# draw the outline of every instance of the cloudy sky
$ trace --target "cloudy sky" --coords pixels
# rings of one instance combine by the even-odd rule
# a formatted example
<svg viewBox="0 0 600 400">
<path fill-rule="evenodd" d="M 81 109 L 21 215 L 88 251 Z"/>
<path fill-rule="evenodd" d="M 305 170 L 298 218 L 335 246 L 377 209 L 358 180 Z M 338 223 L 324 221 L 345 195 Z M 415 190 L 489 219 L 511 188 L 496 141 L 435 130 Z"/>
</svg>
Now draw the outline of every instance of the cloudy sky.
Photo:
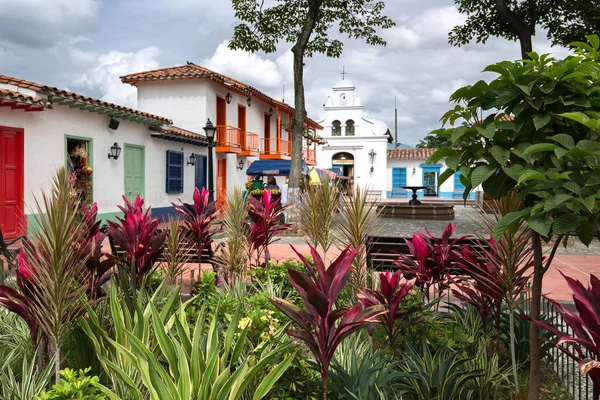
<svg viewBox="0 0 600 400">
<path fill-rule="evenodd" d="M 291 45 L 282 42 L 278 53 L 266 55 L 234 52 L 226 48 L 236 22 L 229 0 L 0 0 L 0 73 L 56 86 L 121 104 L 136 107 L 135 88 L 120 83 L 118 76 L 133 72 L 183 64 L 189 60 L 248 83 L 280 100 L 285 83 L 285 101 L 291 103 L 293 98 Z M 448 97 L 458 87 L 483 79 L 491 79 L 494 75 L 480 73 L 486 65 L 505 59 L 517 59 L 520 55 L 519 44 L 501 39 L 490 40 L 486 45 L 475 44 L 459 48 L 448 46 L 447 35 L 452 27 L 464 21 L 451 0 L 387 0 L 386 14 L 396 22 L 396 27 L 381 34 L 388 42 L 387 47 L 370 47 L 359 41 L 347 38 L 343 56 L 339 59 L 330 59 L 318 55 L 306 61 L 305 84 L 309 115 L 317 119 L 331 87 L 341 78 L 340 72 L 344 66 L 370 116 L 385 121 L 393 132 L 394 122 L 394 96 L 398 105 L 399 140 L 406 144 L 415 144 L 429 132 L 440 126 L 439 118 L 449 108 Z M 534 42 L 534 51 L 550 52 L 559 57 L 566 55 L 565 49 L 551 47 L 541 31 Z"/>
</svg>

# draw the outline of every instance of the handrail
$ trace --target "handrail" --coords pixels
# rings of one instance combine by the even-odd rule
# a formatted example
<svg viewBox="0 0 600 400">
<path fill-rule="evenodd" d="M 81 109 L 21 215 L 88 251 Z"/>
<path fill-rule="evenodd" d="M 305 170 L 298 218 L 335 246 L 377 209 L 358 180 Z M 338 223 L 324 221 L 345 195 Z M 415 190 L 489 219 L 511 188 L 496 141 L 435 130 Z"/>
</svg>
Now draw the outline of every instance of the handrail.
<svg viewBox="0 0 600 400">
<path fill-rule="evenodd" d="M 229 125 L 217 125 L 217 131 L 216 140 L 220 145 L 225 146 L 236 147 L 240 147 L 241 143 L 241 138 L 240 129 L 236 127 Z"/>
</svg>

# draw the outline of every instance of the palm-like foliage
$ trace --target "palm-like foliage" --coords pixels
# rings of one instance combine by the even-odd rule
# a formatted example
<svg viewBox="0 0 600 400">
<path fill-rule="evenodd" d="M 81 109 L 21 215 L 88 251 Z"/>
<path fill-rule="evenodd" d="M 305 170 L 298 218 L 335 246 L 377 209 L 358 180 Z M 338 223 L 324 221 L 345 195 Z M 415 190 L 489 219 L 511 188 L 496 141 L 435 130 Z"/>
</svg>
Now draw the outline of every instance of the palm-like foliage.
<svg viewBox="0 0 600 400">
<path fill-rule="evenodd" d="M 314 261 L 314 266 L 292 246 L 297 255 L 307 268 L 308 273 L 296 271 L 292 269 L 288 270 L 290 281 L 301 296 L 305 309 L 301 309 L 289 301 L 279 298 L 273 298 L 273 304 L 293 321 L 299 329 L 288 329 L 287 334 L 303 341 L 313 354 L 321 375 L 324 400 L 327 395 L 327 380 L 330 364 L 335 350 L 344 339 L 353 333 L 378 321 L 377 317 L 386 312 L 382 307 L 371 307 L 363 310 L 360 304 L 347 308 L 334 308 L 335 301 L 350 277 L 352 261 L 360 249 L 351 251 L 347 248 L 326 268 L 323 260 L 315 248 L 311 246 L 311 255 Z"/>
<path fill-rule="evenodd" d="M 193 196 L 193 204 L 184 203 L 180 200 L 181 205 L 172 203 L 173 207 L 182 215 L 184 225 L 187 229 L 195 242 L 198 256 L 198 263 L 200 264 L 204 250 L 212 245 L 213 239 L 213 235 L 218 232 L 219 228 L 213 226 L 213 222 L 218 217 L 219 212 L 214 203 L 209 202 L 209 191 L 203 187 L 201 192 L 196 186 Z"/>
<path fill-rule="evenodd" d="M 359 250 L 352 263 L 352 272 L 350 280 L 350 286 L 355 293 L 366 286 L 367 270 L 367 253 L 366 244 L 369 236 L 373 235 L 376 229 L 381 213 L 378 200 L 369 198 L 367 190 L 356 187 L 352 196 L 344 198 L 343 202 L 339 215 L 339 220 L 337 226 L 337 239 L 339 244 L 343 247 L 348 246 L 359 249 Z"/>
<path fill-rule="evenodd" d="M 229 193 L 227 197 L 227 201 L 223 208 L 223 230 L 226 236 L 226 240 L 219 253 L 218 258 L 226 278 L 231 281 L 235 281 L 243 276 L 249 264 L 248 255 L 248 242 L 247 238 L 250 232 L 250 227 L 246 219 L 248 209 L 248 205 L 241 189 L 235 187 L 234 191 Z"/>
<path fill-rule="evenodd" d="M 175 284 L 178 277 L 181 277 L 186 263 L 190 261 L 188 255 L 185 251 L 185 247 L 186 243 L 189 239 L 187 231 L 180 226 L 180 219 L 170 217 L 167 223 L 168 231 L 164 246 L 163 256 L 165 260 L 166 268 L 166 276 L 169 283 Z"/>
<path fill-rule="evenodd" d="M 301 200 L 298 206 L 299 221 L 303 222 L 299 226 L 299 230 L 307 236 L 314 247 L 320 246 L 325 258 L 325 255 L 335 240 L 334 229 L 335 216 L 339 208 L 340 193 L 337 186 L 327 178 L 322 185 L 309 185 L 301 196 Z"/>
<path fill-rule="evenodd" d="M 235 313 L 226 330 L 221 330 L 215 317 L 207 322 L 202 311 L 192 329 L 187 322 L 186 302 L 173 315 L 168 314 L 179 295 L 178 291 L 168 298 L 166 307 L 159 312 L 151 300 L 143 310 L 141 297 L 137 302 L 135 319 L 131 319 L 120 304 L 117 291 L 113 290 L 110 298 L 112 314 L 116 324 L 114 338 L 100 326 L 96 316 L 90 311 L 90 320 L 84 323 L 84 328 L 93 340 L 97 351 L 116 393 L 123 398 L 138 400 L 240 399 L 244 395 L 254 378 L 261 377 L 261 382 L 252 394 L 254 399 L 260 399 L 266 396 L 272 387 L 289 366 L 295 355 L 293 353 L 278 364 L 288 347 L 284 343 L 273 348 L 265 343 L 247 353 L 246 331 L 238 328 L 239 312 Z"/>
<path fill-rule="evenodd" d="M 264 190 L 260 201 L 250 196 L 250 202 L 248 206 L 248 215 L 253 223 L 248 238 L 252 251 L 256 251 L 256 259 L 258 265 L 261 255 L 264 255 L 265 265 L 268 265 L 270 258 L 268 246 L 276 241 L 275 237 L 282 232 L 290 228 L 290 224 L 279 224 L 284 211 L 292 205 L 289 204 L 279 208 L 277 206 L 280 200 L 273 200 L 270 191 Z"/>
<path fill-rule="evenodd" d="M 421 322 L 426 318 L 422 315 L 415 318 L 415 313 L 421 308 L 422 304 L 418 304 L 405 309 L 400 308 L 402 302 L 414 286 L 414 280 L 402 282 L 402 274 L 400 270 L 393 273 L 386 271 L 379 274 L 379 290 L 375 290 L 367 288 L 358 294 L 358 300 L 365 308 L 379 305 L 384 307 L 389 311 L 379 317 L 379 323 L 384 326 L 388 337 L 390 348 L 393 348 L 396 339 L 401 332 Z"/>
<path fill-rule="evenodd" d="M 59 370 L 61 355 L 61 344 L 73 321 L 82 315 L 85 309 L 85 294 L 88 287 L 86 260 L 73 244 L 85 236 L 85 226 L 80 223 L 79 202 L 70 196 L 71 188 L 65 168 L 60 168 L 53 179 L 49 193 L 42 192 L 41 202 L 36 199 L 35 206 L 39 227 L 34 231 L 33 239 L 28 245 L 23 247 L 20 259 L 20 272 L 21 288 L 25 289 L 22 294 L 27 296 L 27 302 L 31 319 L 37 323 L 41 332 L 50 342 L 56 353 L 55 375 L 57 383 L 60 379 Z"/>
</svg>

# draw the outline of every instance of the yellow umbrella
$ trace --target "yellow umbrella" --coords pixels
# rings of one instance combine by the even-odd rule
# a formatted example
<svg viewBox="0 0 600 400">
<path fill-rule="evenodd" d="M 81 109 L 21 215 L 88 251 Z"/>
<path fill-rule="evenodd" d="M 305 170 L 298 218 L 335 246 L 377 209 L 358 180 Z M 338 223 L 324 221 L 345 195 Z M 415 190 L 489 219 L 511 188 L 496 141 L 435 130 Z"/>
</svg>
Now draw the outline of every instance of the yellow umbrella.
<svg viewBox="0 0 600 400">
<path fill-rule="evenodd" d="M 309 173 L 309 183 L 312 184 L 321 184 L 321 179 L 316 169 L 313 168 Z"/>
</svg>

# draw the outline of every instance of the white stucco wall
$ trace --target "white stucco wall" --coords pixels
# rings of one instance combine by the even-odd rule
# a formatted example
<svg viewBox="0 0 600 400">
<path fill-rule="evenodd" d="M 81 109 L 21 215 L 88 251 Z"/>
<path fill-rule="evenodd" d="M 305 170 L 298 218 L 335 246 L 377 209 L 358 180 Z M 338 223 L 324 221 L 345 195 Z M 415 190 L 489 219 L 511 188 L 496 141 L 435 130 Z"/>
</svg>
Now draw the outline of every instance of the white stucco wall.
<svg viewBox="0 0 600 400">
<path fill-rule="evenodd" d="M 65 148 L 66 136 L 76 136 L 92 139 L 93 199 L 98 205 L 100 213 L 118 212 L 117 204 L 122 204 L 121 196 L 124 191 L 124 144 L 144 145 L 145 153 L 145 203 L 155 208 L 168 207 L 179 198 L 187 202 L 191 202 L 194 185 L 194 167 L 187 165 L 187 160 L 191 152 L 207 156 L 207 148 L 179 143 L 151 137 L 152 131 L 145 125 L 120 119 L 120 127 L 115 131 L 108 128 L 108 116 L 70 108 L 54 104 L 54 109 L 48 109 L 42 112 L 27 112 L 1 107 L 0 112 L 0 125 L 24 129 L 24 198 L 26 205 L 26 214 L 32 213 L 27 207 L 33 207 L 35 195 L 39 198 L 41 188 L 48 188 L 54 171 L 60 166 L 65 165 Z M 166 150 L 183 151 L 185 159 L 184 166 L 184 192 L 180 194 L 167 194 L 165 185 L 166 177 Z M 118 160 L 108 159 L 110 148 L 116 141 L 123 150 Z"/>
<path fill-rule="evenodd" d="M 138 106 L 141 110 L 173 119 L 173 125 L 202 134 L 208 117 L 216 124 L 216 99 L 218 95 L 224 97 L 229 92 L 232 97 L 231 103 L 226 105 L 226 121 L 228 125 L 238 127 L 238 106 L 246 107 L 246 128 L 247 132 L 258 134 L 260 139 L 264 138 L 265 126 L 264 128 L 265 116 L 273 108 L 273 114 L 270 118 L 270 132 L 271 138 L 276 138 L 278 110 L 255 97 L 252 97 L 251 107 L 247 103 L 247 97 L 231 91 L 226 87 L 206 79 L 202 80 L 158 81 L 140 82 L 137 87 L 138 95 Z M 227 190 L 231 191 L 235 187 L 243 187 L 247 179 L 246 172 L 248 164 L 259 158 L 237 155 L 232 153 L 226 154 L 221 153 L 215 157 L 227 159 Z M 288 141 L 288 135 L 282 127 L 289 123 L 289 116 L 281 111 L 282 139 Z M 243 169 L 239 171 L 238 166 L 240 159 L 243 163 Z M 262 139 L 258 145 L 263 148 Z M 216 181 L 216 163 L 214 176 Z"/>
</svg>

